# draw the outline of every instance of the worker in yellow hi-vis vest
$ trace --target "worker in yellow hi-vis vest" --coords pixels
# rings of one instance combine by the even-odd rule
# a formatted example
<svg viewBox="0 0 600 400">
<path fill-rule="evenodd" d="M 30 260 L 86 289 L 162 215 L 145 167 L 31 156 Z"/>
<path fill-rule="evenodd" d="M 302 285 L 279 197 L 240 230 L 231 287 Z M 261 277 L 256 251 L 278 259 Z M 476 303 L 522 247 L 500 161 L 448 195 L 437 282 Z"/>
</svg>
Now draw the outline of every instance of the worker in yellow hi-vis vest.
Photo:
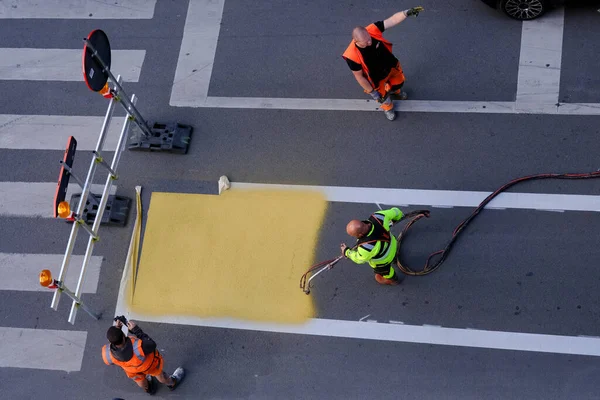
<svg viewBox="0 0 600 400">
<path fill-rule="evenodd" d="M 345 243 L 341 243 L 341 249 L 343 256 L 358 264 L 368 263 L 372 267 L 375 274 L 375 279 L 378 283 L 386 285 L 396 285 L 401 282 L 392 265 L 396 258 L 397 250 L 397 240 L 390 232 L 390 228 L 393 224 L 393 222 L 397 222 L 404 218 L 410 218 L 419 214 L 423 214 L 429 218 L 429 212 L 422 210 L 415 211 L 405 214 L 398 207 L 394 207 L 390 209 L 378 211 L 372 214 L 368 219 L 363 221 L 357 220 L 350 221 L 347 225 L 346 230 L 349 235 L 357 239 L 357 243 L 353 248 L 349 248 Z"/>
</svg>

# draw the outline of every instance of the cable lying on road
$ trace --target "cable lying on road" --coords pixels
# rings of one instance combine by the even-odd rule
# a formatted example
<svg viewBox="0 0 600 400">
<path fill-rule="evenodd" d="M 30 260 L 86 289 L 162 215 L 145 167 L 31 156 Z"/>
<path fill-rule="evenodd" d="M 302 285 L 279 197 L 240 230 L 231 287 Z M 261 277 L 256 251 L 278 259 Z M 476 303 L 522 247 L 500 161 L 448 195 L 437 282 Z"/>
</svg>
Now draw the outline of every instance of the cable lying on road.
<svg viewBox="0 0 600 400">
<path fill-rule="evenodd" d="M 593 171 L 595 172 L 577 174 L 573 173 L 564 173 L 560 174 L 556 173 L 538 174 L 521 177 L 513 180 L 505 184 L 489 195 L 475 208 L 473 212 L 454 229 L 452 236 L 444 248 L 430 254 L 426 260 L 424 267 L 420 270 L 414 270 L 401 262 L 400 252 L 402 241 L 415 222 L 424 217 L 427 210 L 423 210 L 424 212 L 413 217 L 405 226 L 402 231 L 397 237 L 398 245 L 398 253 L 396 257 L 396 263 L 400 271 L 407 275 L 414 276 L 422 276 L 430 274 L 439 268 L 447 258 L 457 239 L 460 234 L 491 201 L 501 193 L 515 185 L 526 181 L 548 179 L 585 179 L 600 178 L 600 171 Z M 310 294 L 311 280 L 323 271 L 331 269 L 343 256 L 337 258 L 321 262 L 314 265 L 305 272 L 301 277 L 300 286 L 304 293 Z M 437 256 L 439 256 L 433 263 L 431 259 Z"/>
<path fill-rule="evenodd" d="M 429 274 L 439 268 L 446 259 L 450 252 L 459 235 L 490 202 L 497 196 L 511 187 L 519 183 L 532 180 L 551 179 L 581 179 L 600 178 L 600 170 L 594 172 L 577 174 L 571 173 L 565 173 L 559 174 L 555 173 L 530 175 L 515 179 L 505 184 L 485 198 L 466 219 L 461 222 L 454 230 L 451 238 L 444 248 L 429 255 L 422 270 L 416 271 L 401 263 L 400 255 L 401 243 L 407 232 L 410 227 L 424 215 L 419 215 L 413 218 L 404 228 L 397 238 L 398 242 L 398 254 L 396 259 L 396 263 L 398 267 L 404 274 L 414 276 L 421 276 Z M 439 258 L 431 264 L 431 259 L 439 254 Z"/>
</svg>

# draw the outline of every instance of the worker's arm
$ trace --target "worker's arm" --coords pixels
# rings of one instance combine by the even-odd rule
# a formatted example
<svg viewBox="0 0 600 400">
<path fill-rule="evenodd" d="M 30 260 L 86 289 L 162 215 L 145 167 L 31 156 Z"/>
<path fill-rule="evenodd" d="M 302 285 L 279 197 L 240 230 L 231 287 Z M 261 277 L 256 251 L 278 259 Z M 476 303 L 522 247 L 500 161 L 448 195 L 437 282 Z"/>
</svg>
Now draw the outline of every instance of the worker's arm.
<svg viewBox="0 0 600 400">
<path fill-rule="evenodd" d="M 142 349 L 145 355 L 152 353 L 156 348 L 156 343 L 145 333 L 134 323 L 136 322 L 128 321 L 128 325 L 129 331 L 134 336 L 142 341 Z"/>
<path fill-rule="evenodd" d="M 377 211 L 376 214 L 383 215 L 384 217 L 383 225 L 388 231 L 391 225 L 391 222 L 397 222 L 401 220 L 404 216 L 403 212 L 398 208 L 394 207 L 390 209 Z"/>
<path fill-rule="evenodd" d="M 362 65 L 350 59 L 345 59 L 354 76 L 356 80 L 363 89 L 365 93 L 369 93 L 374 100 L 379 100 L 381 97 L 379 92 L 375 91 L 372 86 L 370 82 L 367 78 L 363 69 Z"/>
<path fill-rule="evenodd" d="M 365 250 L 360 247 L 356 250 L 349 248 L 348 248 L 344 250 L 344 256 L 348 258 L 354 262 L 358 264 L 363 264 L 367 262 L 371 259 L 371 255 Z"/>
<path fill-rule="evenodd" d="M 397 222 L 404 218 L 411 218 L 420 214 L 422 214 L 429 219 L 429 210 L 418 210 L 414 211 L 404 214 L 401 210 L 394 206 L 393 208 L 386 210 L 377 211 L 376 213 L 384 216 L 383 224 L 386 229 L 390 229 L 391 222 Z"/>
<path fill-rule="evenodd" d="M 396 13 L 384 21 L 384 26 L 385 30 L 393 27 L 399 24 L 404 21 L 407 17 L 412 16 L 418 16 L 419 12 L 423 11 L 423 7 L 415 7 L 402 11 Z"/>
<path fill-rule="evenodd" d="M 364 90 L 367 94 L 373 91 L 371 84 L 368 80 L 364 75 L 362 69 L 359 71 L 352 71 L 353 74 L 355 78 L 359 84 Z"/>
</svg>

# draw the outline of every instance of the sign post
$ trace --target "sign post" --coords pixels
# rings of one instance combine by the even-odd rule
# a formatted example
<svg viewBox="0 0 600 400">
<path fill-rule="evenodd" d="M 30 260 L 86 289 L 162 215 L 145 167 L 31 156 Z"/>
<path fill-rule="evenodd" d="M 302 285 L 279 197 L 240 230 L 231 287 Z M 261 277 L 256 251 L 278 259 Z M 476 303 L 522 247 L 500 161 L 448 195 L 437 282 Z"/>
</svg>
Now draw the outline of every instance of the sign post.
<svg viewBox="0 0 600 400">
<path fill-rule="evenodd" d="M 126 94 L 120 82 L 115 78 L 110 69 L 111 65 L 111 49 L 107 35 L 101 30 L 95 29 L 84 39 L 83 64 L 84 80 L 90 90 L 101 93 L 105 98 L 113 98 L 118 101 L 133 118 L 132 130 L 137 128 L 129 145 L 129 150 L 135 150 L 155 152 L 169 152 L 179 154 L 187 154 L 193 127 L 175 122 L 169 123 L 160 123 L 156 122 L 148 124 Z M 113 86 L 112 89 L 108 82 L 109 78 Z"/>
<path fill-rule="evenodd" d="M 135 94 L 130 97 L 124 92 L 121 75 L 115 78 L 111 71 L 111 50 L 107 35 L 101 29 L 92 31 L 84 40 L 83 59 L 83 73 L 86 84 L 91 91 L 98 92 L 110 101 L 85 181 L 73 173 L 73 164 L 77 143 L 74 137 L 69 138 L 61 166 L 54 202 L 54 216 L 66 219 L 73 224 L 58 277 L 54 279 L 49 270 L 43 270 L 39 277 L 41 285 L 55 290 L 51 306 L 56 312 L 61 294 L 65 294 L 73 301 L 68 320 L 73 325 L 78 309 L 82 309 L 95 319 L 99 319 L 102 315 L 91 310 L 81 299 L 86 270 L 92 255 L 95 243 L 100 239 L 98 232 L 101 224 L 126 225 L 131 199 L 109 194 L 113 181 L 118 179 L 117 169 L 129 132 L 137 128 L 135 138 L 129 145 L 129 150 L 138 150 L 168 152 L 178 154 L 187 154 L 193 127 L 177 123 L 147 123 L 136 107 L 137 98 Z M 88 241 L 75 290 L 71 290 L 65 286 L 64 282 L 80 227 L 88 233 Z M 116 103 L 121 104 L 127 113 L 111 163 L 105 162 L 102 152 Z M 107 170 L 106 182 L 100 196 L 90 193 L 97 165 Z M 72 195 L 71 204 L 65 199 L 71 175 L 83 192 Z"/>
<path fill-rule="evenodd" d="M 103 158 L 102 153 L 117 99 L 112 98 L 109 103 L 106 114 L 84 183 L 73 172 L 73 164 L 77 143 L 74 137 L 69 138 L 61 166 L 54 202 L 54 216 L 73 222 L 73 224 L 58 277 L 54 280 L 48 270 L 44 270 L 40 276 L 40 283 L 44 286 L 55 290 L 51 306 L 56 312 L 61 294 L 65 294 L 73 301 L 68 320 L 73 325 L 78 309 L 82 309 L 94 318 L 99 319 L 101 314 L 93 312 L 81 299 L 86 270 L 92 255 L 95 243 L 101 238 L 98 233 L 101 224 L 126 225 L 131 200 L 122 196 L 111 195 L 110 192 L 113 182 L 118 179 L 117 170 L 127 137 L 127 133 L 135 117 L 129 110 L 125 118 L 114 154 L 110 165 Z M 70 263 L 80 227 L 88 233 L 88 241 L 75 290 L 68 289 L 64 282 Z M 100 196 L 91 193 L 91 187 L 98 165 L 106 170 L 106 181 Z M 70 176 L 81 186 L 82 192 L 71 197 L 71 204 L 65 199 Z M 137 96 L 133 95 L 129 101 L 134 108 Z M 115 81 L 120 84 L 120 75 Z M 89 202 L 88 198 L 93 200 L 93 204 Z"/>
</svg>

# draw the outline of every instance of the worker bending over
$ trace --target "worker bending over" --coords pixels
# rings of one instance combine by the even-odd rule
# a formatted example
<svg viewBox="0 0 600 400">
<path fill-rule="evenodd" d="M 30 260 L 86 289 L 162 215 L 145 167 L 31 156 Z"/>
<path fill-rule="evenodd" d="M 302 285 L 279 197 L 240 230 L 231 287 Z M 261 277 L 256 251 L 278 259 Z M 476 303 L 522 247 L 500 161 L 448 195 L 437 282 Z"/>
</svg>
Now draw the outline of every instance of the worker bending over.
<svg viewBox="0 0 600 400">
<path fill-rule="evenodd" d="M 394 222 L 398 222 L 403 218 L 410 218 L 419 214 L 423 214 L 429 218 L 429 211 L 423 210 L 415 211 L 405 214 L 398 208 L 394 207 L 390 209 L 378 211 L 371 215 L 368 219 L 363 221 L 353 220 L 348 223 L 346 229 L 347 233 L 357 239 L 357 243 L 353 248 L 349 248 L 345 243 L 341 244 L 342 255 L 347 258 L 358 264 L 368 263 L 372 267 L 375 274 L 375 279 L 378 283 L 388 285 L 396 285 L 401 282 L 392 265 L 396 258 L 397 252 L 397 239 L 390 233 L 390 229 Z"/>
<path fill-rule="evenodd" d="M 342 56 L 346 61 L 359 85 L 375 100 L 381 103 L 380 107 L 385 113 L 386 118 L 392 122 L 396 117 L 391 96 L 386 96 L 389 92 L 395 95 L 401 100 L 407 99 L 407 94 L 400 91 L 405 81 L 401 64 L 392 52 L 392 43 L 385 39 L 382 35 L 384 31 L 401 23 L 409 16 L 416 16 L 424 9 L 421 7 L 415 7 L 396 13 L 386 20 L 376 22 L 364 27 L 355 27 L 352 33 L 352 41 Z"/>
</svg>

